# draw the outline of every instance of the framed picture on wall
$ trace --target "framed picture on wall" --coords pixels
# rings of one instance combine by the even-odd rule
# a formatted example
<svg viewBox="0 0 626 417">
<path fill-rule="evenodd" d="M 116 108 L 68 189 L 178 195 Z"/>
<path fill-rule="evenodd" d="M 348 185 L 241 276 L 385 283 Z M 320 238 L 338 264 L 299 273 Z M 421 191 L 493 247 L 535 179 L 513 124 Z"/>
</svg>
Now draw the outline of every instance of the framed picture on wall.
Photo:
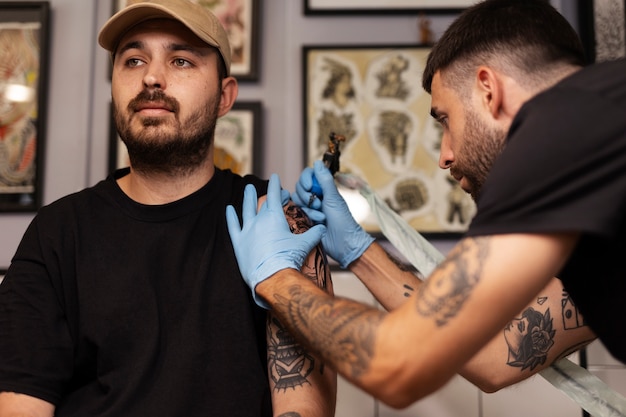
<svg viewBox="0 0 626 417">
<path fill-rule="evenodd" d="M 304 165 L 311 166 L 328 148 L 330 134 L 334 133 L 345 137 L 341 144 L 340 171 L 352 173 L 363 180 L 416 230 L 424 234 L 444 234 L 457 235 L 465 231 L 475 210 L 473 202 L 446 170 L 439 169 L 438 162 L 442 131 L 439 125 L 430 115 L 430 97 L 421 87 L 421 76 L 430 47 L 422 45 L 386 45 L 366 46 L 308 45 L 303 47 L 303 83 Z M 367 231 L 376 234 L 380 229 L 373 215 L 369 214 L 359 221 Z"/>
<path fill-rule="evenodd" d="M 599 62 L 626 57 L 626 0 L 578 0 L 579 32 L 585 48 L 589 62 Z"/>
<path fill-rule="evenodd" d="M 215 146 L 214 155 L 215 165 L 222 169 L 230 169 L 234 172 L 241 175 L 251 174 L 262 175 L 263 165 L 262 103 L 258 101 L 243 101 L 235 103 L 230 112 L 218 119 L 215 134 Z M 108 167 L 110 172 L 130 165 L 127 148 L 118 135 L 113 117 L 111 108 L 110 122 Z"/>
<path fill-rule="evenodd" d="M 190 0 L 208 8 L 218 17 L 228 34 L 231 47 L 231 73 L 240 81 L 257 81 L 259 77 L 259 51 L 261 0 Z M 127 5 L 140 0 L 113 0 L 114 13 L 120 10 Z"/>
<path fill-rule="evenodd" d="M 46 131 L 49 37 L 49 2 L 0 2 L 0 212 L 15 212 L 36 211 L 41 205 L 44 172 L 43 168 Z"/>
<path fill-rule="evenodd" d="M 388 0 L 384 1 L 376 0 L 304 0 L 304 15 L 360 14 L 391 14 L 424 13 L 457 13 L 470 6 L 475 3 L 475 0 Z"/>
<path fill-rule="evenodd" d="M 218 119 L 215 136 L 215 153 L 214 158 L 216 166 L 222 169 L 228 169 L 240 175 L 253 174 L 263 176 L 263 141 L 262 126 L 263 118 L 261 101 L 242 101 L 236 103 L 226 115 Z"/>
</svg>

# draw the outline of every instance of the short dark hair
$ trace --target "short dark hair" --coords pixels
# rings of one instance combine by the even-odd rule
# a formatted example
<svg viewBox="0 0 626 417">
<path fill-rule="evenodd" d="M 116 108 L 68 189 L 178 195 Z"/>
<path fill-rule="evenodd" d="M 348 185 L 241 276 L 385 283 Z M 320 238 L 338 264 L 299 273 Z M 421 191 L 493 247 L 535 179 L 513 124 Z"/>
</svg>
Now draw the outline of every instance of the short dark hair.
<svg viewBox="0 0 626 417">
<path fill-rule="evenodd" d="M 465 10 L 448 28 L 430 52 L 422 78 L 422 87 L 430 94 L 433 77 L 437 71 L 449 69 L 453 64 L 472 62 L 473 66 L 480 65 L 488 57 L 509 56 L 519 69 L 529 76 L 540 72 L 551 64 L 566 64 L 584 67 L 586 61 L 584 49 L 577 33 L 562 15 L 545 0 L 485 0 Z"/>
</svg>

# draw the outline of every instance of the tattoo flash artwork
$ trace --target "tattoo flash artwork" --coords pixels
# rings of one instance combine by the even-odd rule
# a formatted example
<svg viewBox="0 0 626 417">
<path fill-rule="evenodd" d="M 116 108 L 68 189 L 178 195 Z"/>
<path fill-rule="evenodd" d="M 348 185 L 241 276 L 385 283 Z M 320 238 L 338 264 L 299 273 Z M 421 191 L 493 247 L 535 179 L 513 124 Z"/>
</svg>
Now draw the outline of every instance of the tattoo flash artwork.
<svg viewBox="0 0 626 417">
<path fill-rule="evenodd" d="M 443 326 L 452 318 L 456 316 L 469 296 L 471 291 L 477 283 L 482 272 L 483 264 L 489 250 L 489 238 L 478 238 L 476 239 L 465 239 L 458 248 L 451 252 L 451 256 L 438 267 L 439 273 L 435 273 L 418 288 L 419 295 L 416 299 L 417 310 L 420 315 L 433 318 L 438 326 Z"/>
<path fill-rule="evenodd" d="M 544 364 L 547 358 L 548 351 L 554 344 L 554 337 L 556 332 L 553 328 L 553 321 L 549 309 L 543 314 L 530 307 L 523 312 L 521 317 L 513 319 L 506 327 L 504 331 L 504 335 L 509 351 L 507 364 L 514 367 L 519 367 L 523 370 L 529 368 L 532 370 L 538 365 Z"/>
</svg>

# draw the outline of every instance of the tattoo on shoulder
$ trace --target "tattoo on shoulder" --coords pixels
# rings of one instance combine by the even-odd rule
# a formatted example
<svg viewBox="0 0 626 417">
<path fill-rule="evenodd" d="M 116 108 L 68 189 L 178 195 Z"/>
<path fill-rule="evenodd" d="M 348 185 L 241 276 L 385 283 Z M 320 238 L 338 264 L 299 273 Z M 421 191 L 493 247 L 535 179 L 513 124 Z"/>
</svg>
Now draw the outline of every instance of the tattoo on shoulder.
<svg viewBox="0 0 626 417">
<path fill-rule="evenodd" d="M 307 378 L 311 375 L 315 367 L 315 359 L 300 345 L 280 322 L 280 321 L 271 315 L 268 320 L 274 325 L 272 326 L 268 324 L 270 335 L 268 342 L 268 369 L 273 382 L 275 391 L 285 391 L 290 388 L 294 389 L 299 386 L 303 386 L 310 383 Z"/>
<path fill-rule="evenodd" d="M 529 306 L 521 315 L 521 317 L 514 318 L 504 329 L 504 335 L 508 348 L 508 354 L 507 365 L 514 367 L 519 367 L 523 370 L 528 369 L 533 370 L 536 366 L 545 364 L 547 358 L 548 352 L 554 344 L 554 339 L 556 332 L 553 328 L 553 319 L 548 308 L 544 314 L 538 311 Z"/>
<path fill-rule="evenodd" d="M 489 253 L 490 238 L 486 237 L 472 239 L 464 239 L 451 253 L 447 260 L 440 265 L 435 273 L 418 288 L 419 295 L 416 299 L 417 312 L 425 317 L 432 317 L 438 326 L 443 326 L 452 318 L 456 316 L 480 278 L 484 267 L 484 263 Z"/>
<path fill-rule="evenodd" d="M 376 332 L 384 314 L 380 311 L 372 311 L 366 306 L 339 298 L 323 299 L 303 291 L 299 285 L 295 285 L 290 288 L 290 300 L 275 294 L 278 301 L 276 307 L 286 313 L 289 317 L 287 321 L 293 325 L 293 333 L 302 339 L 311 341 L 314 350 L 321 352 L 322 356 L 334 358 L 333 362 L 343 363 L 350 367 L 349 373 L 356 378 L 368 369 L 374 350 Z M 367 316 L 366 326 L 355 327 L 349 325 L 356 317 Z"/>
</svg>

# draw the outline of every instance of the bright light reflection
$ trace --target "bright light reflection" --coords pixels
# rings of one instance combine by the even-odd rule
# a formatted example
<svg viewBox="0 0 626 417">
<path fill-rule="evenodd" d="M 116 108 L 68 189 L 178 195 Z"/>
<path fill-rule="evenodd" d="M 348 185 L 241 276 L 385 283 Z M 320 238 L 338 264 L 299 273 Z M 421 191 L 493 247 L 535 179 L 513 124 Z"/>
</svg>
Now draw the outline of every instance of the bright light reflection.
<svg viewBox="0 0 626 417">
<path fill-rule="evenodd" d="M 370 207 L 366 199 L 356 190 L 348 189 L 340 186 L 339 191 L 346 202 L 351 213 L 357 223 L 361 223 L 363 221 L 369 216 L 370 212 Z"/>
<path fill-rule="evenodd" d="M 6 101 L 13 102 L 28 102 L 33 101 L 35 94 L 35 90 L 32 88 L 27 86 L 16 84 L 7 84 L 4 90 L 4 97 Z"/>
</svg>

